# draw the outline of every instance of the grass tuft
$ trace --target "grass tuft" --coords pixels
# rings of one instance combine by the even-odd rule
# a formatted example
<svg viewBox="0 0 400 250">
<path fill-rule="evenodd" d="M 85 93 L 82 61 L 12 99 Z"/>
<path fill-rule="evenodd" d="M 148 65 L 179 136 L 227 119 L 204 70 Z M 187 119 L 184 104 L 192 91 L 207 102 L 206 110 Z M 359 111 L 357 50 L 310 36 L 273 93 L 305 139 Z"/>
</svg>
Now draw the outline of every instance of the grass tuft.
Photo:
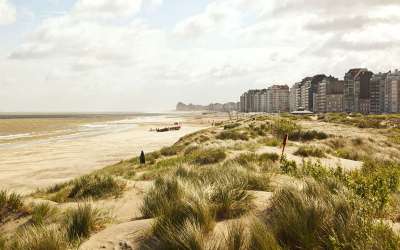
<svg viewBox="0 0 400 250">
<path fill-rule="evenodd" d="M 94 175 L 86 175 L 72 181 L 64 185 L 57 185 L 57 188 L 50 188 L 49 190 L 51 195 L 50 199 L 56 202 L 65 202 L 71 200 L 82 200 L 90 198 L 97 199 L 105 198 L 111 196 L 117 196 L 121 195 L 126 186 L 126 182 L 118 179 L 112 176 Z M 54 193 L 50 192 L 52 191 L 57 191 Z"/>
<path fill-rule="evenodd" d="M 103 228 L 109 219 L 107 215 L 102 211 L 94 207 L 88 203 L 80 204 L 75 208 L 68 210 L 65 216 L 65 221 L 67 236 L 70 241 L 79 241 L 83 239 L 87 238 L 94 232 L 96 232 Z"/>
<path fill-rule="evenodd" d="M 32 215 L 30 221 L 33 225 L 37 225 L 37 226 L 51 223 L 55 218 L 58 212 L 58 209 L 48 203 L 41 203 L 39 204 L 34 206 L 31 213 Z"/>
<path fill-rule="evenodd" d="M 11 242 L 10 249 L 15 250 L 65 250 L 69 248 L 68 240 L 67 242 L 65 232 L 62 228 L 54 225 L 49 226 L 31 226 L 24 229 L 20 232 L 16 234 L 14 240 Z"/>
</svg>

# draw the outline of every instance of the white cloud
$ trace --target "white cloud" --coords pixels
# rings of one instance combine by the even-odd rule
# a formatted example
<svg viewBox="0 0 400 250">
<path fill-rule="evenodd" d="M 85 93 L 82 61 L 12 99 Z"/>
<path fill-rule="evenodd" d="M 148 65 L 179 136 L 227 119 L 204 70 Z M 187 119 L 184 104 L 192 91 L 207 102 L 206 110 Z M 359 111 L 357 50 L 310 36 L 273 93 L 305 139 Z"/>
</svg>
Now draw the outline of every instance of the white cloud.
<svg viewBox="0 0 400 250">
<path fill-rule="evenodd" d="M 0 0 L 0 25 L 6 25 L 14 23 L 16 20 L 16 8 L 7 1 L 9 0 Z"/>
<path fill-rule="evenodd" d="M 121 17 L 128 17 L 136 14 L 142 9 L 145 4 L 154 5 L 161 5 L 163 1 L 161 0 L 78 0 L 74 8 L 74 14 L 84 17 L 91 18 L 105 18 L 105 19 Z"/>
<path fill-rule="evenodd" d="M 341 77 L 348 68 L 362 66 L 382 71 L 383 64 L 388 69 L 400 61 L 400 37 L 398 33 L 400 13 L 395 5 L 398 1 L 355 0 L 351 15 L 344 11 L 338 11 L 333 2 L 343 3 L 344 0 L 309 1 L 299 0 L 210 0 L 203 10 L 173 24 L 169 27 L 158 26 L 139 13 L 144 8 L 161 4 L 161 0 L 133 1 L 79 0 L 70 12 L 62 16 L 45 19 L 10 56 L 11 60 L 0 61 L 0 69 L 10 73 L 3 82 L 7 82 L 6 90 L 0 93 L 0 106 L 12 97 L 3 93 L 12 93 L 13 85 L 23 89 L 35 88 L 33 96 L 28 96 L 25 100 L 38 106 L 40 99 L 48 100 L 57 108 L 72 109 L 64 103 L 73 103 L 74 109 L 97 110 L 145 110 L 151 107 L 173 107 L 176 101 L 205 102 L 236 100 L 243 90 L 254 87 L 266 87 L 272 83 L 291 84 L 308 75 L 324 73 Z M 156 13 L 168 16 L 173 13 Z M 59 100 L 59 94 L 64 98 Z"/>
</svg>

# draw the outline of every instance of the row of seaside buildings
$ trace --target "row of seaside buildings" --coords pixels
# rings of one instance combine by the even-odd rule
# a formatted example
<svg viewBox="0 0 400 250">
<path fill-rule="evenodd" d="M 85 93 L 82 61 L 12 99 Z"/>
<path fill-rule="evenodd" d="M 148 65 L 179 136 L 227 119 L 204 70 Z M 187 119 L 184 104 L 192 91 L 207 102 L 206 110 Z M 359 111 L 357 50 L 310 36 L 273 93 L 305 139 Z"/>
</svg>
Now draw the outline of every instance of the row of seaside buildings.
<svg viewBox="0 0 400 250">
<path fill-rule="evenodd" d="M 290 112 L 302 112 L 325 113 L 338 112 L 372 114 L 393 113 L 400 113 L 400 71 L 396 70 L 392 72 L 374 74 L 367 69 L 361 68 L 349 70 L 345 75 L 343 81 L 332 76 L 320 75 L 305 78 L 300 82 L 296 83 L 290 88 L 286 85 L 275 85 L 266 89 L 250 90 L 243 94 L 240 98 L 240 103 L 239 108 L 241 112 L 265 112 L 269 113 Z"/>
</svg>

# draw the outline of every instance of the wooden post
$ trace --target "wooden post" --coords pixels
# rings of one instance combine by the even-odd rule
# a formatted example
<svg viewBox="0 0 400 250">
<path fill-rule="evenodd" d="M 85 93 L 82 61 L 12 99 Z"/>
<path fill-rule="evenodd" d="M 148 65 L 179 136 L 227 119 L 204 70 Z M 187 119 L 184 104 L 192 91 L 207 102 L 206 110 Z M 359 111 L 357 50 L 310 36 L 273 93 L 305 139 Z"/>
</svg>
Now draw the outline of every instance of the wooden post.
<svg viewBox="0 0 400 250">
<path fill-rule="evenodd" d="M 282 148 L 281 161 L 283 160 L 284 156 L 285 149 L 288 141 L 288 134 L 286 134 L 283 141 Z"/>
</svg>

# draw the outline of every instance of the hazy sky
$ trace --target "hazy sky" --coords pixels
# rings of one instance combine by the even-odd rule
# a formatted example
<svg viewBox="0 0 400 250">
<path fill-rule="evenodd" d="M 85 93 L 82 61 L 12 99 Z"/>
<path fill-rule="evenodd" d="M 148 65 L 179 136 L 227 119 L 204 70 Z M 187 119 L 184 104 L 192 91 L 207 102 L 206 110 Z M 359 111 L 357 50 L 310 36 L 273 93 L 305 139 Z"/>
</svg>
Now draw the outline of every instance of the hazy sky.
<svg viewBox="0 0 400 250">
<path fill-rule="evenodd" d="M 178 0 L 0 0 L 0 112 L 27 111 L 154 111 L 173 109 L 177 101 L 205 104 L 214 101 L 237 101 L 244 90 L 251 88 L 263 88 L 275 83 L 290 85 L 306 76 L 321 73 L 331 74 L 342 78 L 346 70 L 352 67 L 367 67 L 374 71 L 390 70 L 400 66 L 400 0 Z"/>
</svg>

